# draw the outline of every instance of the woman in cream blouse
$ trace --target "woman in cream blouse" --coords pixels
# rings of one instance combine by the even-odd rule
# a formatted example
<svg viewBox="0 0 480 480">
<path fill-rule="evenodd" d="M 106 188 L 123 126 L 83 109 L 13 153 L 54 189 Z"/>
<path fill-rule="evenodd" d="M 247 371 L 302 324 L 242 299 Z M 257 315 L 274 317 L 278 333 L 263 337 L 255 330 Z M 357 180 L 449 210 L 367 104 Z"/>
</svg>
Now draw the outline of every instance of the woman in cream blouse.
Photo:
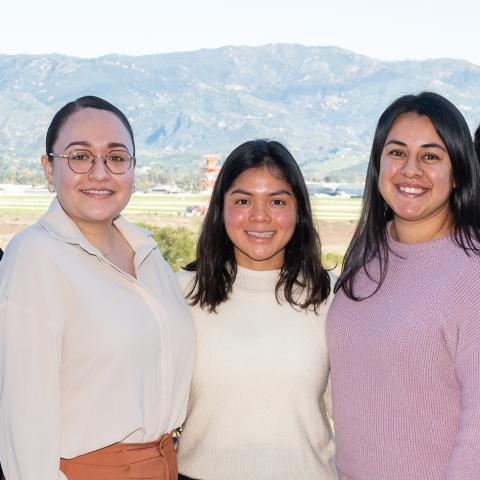
<svg viewBox="0 0 480 480">
<path fill-rule="evenodd" d="M 46 154 L 41 159 L 49 186 L 57 194 L 47 213 L 35 224 L 14 237 L 7 248 L 0 267 L 0 461 L 7 480 L 80 480 L 148 478 L 162 480 L 176 478 L 176 458 L 170 433 L 184 421 L 194 357 L 194 327 L 188 310 L 171 271 L 148 232 L 133 225 L 120 216 L 134 189 L 135 149 L 132 130 L 124 114 L 111 104 L 97 97 L 83 97 L 64 106 L 53 118 L 46 137 Z"/>
</svg>

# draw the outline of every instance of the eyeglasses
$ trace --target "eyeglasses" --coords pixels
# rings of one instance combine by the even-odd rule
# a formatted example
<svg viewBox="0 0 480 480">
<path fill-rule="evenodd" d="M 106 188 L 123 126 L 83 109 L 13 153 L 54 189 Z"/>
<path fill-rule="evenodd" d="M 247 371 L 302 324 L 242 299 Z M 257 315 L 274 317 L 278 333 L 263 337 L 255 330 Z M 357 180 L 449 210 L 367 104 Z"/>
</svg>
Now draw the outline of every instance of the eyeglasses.
<svg viewBox="0 0 480 480">
<path fill-rule="evenodd" d="M 90 172 L 94 167 L 96 159 L 103 160 L 104 163 L 109 172 L 116 175 L 126 173 L 130 168 L 132 164 L 135 160 L 135 156 L 131 156 L 126 150 L 117 150 L 109 152 L 107 155 L 95 155 L 87 150 L 75 150 L 67 154 L 48 153 L 50 157 L 66 158 L 68 162 L 68 165 L 73 172 L 79 174 L 85 174 Z"/>
</svg>

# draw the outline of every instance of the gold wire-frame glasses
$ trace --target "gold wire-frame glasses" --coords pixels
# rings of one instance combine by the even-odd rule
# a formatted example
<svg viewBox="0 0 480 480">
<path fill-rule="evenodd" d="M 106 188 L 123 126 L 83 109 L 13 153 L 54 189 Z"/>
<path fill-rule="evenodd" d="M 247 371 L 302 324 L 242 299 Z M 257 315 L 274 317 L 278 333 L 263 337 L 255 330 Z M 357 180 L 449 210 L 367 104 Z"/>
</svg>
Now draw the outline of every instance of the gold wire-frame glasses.
<svg viewBox="0 0 480 480">
<path fill-rule="evenodd" d="M 130 169 L 132 164 L 135 160 L 135 156 L 131 156 L 128 151 L 122 150 L 114 150 L 105 155 L 95 155 L 91 152 L 87 150 L 75 150 L 67 154 L 49 153 L 49 157 L 66 158 L 69 167 L 74 173 L 81 174 L 88 174 L 94 167 L 96 159 L 102 160 L 110 173 L 117 175 L 126 173 Z"/>
</svg>

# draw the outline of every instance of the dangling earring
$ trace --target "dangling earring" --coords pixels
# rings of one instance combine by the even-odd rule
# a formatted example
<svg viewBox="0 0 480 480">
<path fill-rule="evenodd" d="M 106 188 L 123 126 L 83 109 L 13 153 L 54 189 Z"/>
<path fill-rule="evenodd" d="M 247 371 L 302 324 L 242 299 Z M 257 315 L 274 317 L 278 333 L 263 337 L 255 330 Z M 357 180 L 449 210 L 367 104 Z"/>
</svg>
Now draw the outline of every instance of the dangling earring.
<svg viewBox="0 0 480 480">
<path fill-rule="evenodd" d="M 51 193 L 56 193 L 56 192 L 55 188 L 51 182 L 49 182 L 47 186 L 48 191 Z"/>
<path fill-rule="evenodd" d="M 133 194 L 136 190 L 136 186 L 137 185 L 133 184 L 132 192 Z"/>
</svg>

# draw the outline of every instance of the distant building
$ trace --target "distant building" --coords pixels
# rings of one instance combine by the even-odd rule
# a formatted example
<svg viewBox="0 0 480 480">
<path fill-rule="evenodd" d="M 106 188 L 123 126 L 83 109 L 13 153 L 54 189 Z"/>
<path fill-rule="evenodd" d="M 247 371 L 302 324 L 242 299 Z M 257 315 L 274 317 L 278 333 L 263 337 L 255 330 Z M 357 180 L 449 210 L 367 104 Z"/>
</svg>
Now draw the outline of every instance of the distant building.
<svg viewBox="0 0 480 480">
<path fill-rule="evenodd" d="M 153 187 L 150 190 L 151 193 L 164 194 L 172 194 L 179 193 L 179 190 L 177 186 L 173 185 L 157 185 Z"/>
<path fill-rule="evenodd" d="M 220 158 L 217 154 L 207 154 L 202 156 L 205 162 L 202 168 L 203 176 L 201 183 L 202 189 L 207 192 L 212 193 L 214 185 L 219 173 L 221 166 L 218 162 Z"/>
<path fill-rule="evenodd" d="M 338 183 L 322 182 L 308 182 L 307 180 L 306 184 L 309 195 L 322 195 L 335 196 L 336 194 Z"/>
<path fill-rule="evenodd" d="M 365 183 L 341 183 L 338 188 L 341 191 L 356 197 L 363 197 L 365 187 Z"/>
<path fill-rule="evenodd" d="M 365 183 L 349 183 L 327 182 L 306 182 L 306 184 L 309 195 L 315 196 L 350 197 L 348 196 L 363 197 Z"/>
</svg>

